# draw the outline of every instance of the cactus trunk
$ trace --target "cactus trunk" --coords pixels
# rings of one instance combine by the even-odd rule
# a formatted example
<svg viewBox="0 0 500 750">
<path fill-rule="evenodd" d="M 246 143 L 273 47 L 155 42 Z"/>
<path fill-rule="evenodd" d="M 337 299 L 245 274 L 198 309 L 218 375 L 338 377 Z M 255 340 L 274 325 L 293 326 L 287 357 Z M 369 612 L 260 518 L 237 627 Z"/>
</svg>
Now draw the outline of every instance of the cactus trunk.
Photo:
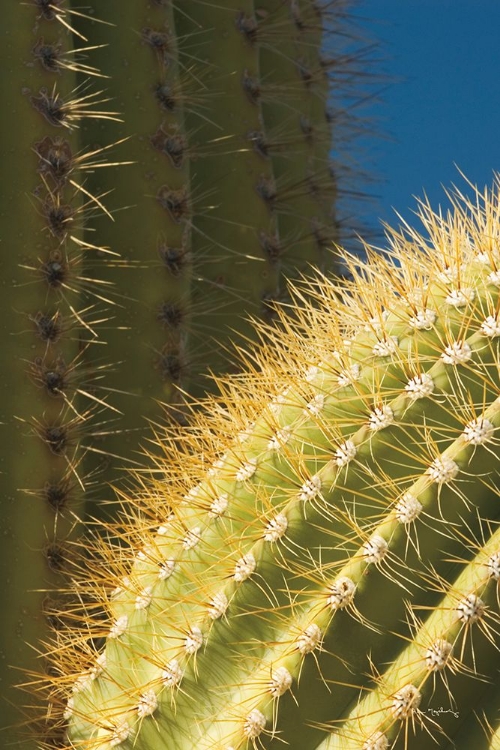
<svg viewBox="0 0 500 750">
<path fill-rule="evenodd" d="M 77 525 L 83 494 L 92 479 L 85 476 L 82 462 L 93 419 L 99 406 L 90 392 L 94 375 L 84 364 L 84 355 L 97 335 L 94 290 L 85 277 L 83 257 L 94 252 L 83 242 L 83 223 L 99 206 L 85 190 L 83 172 L 100 158 L 81 148 L 76 130 L 82 118 L 98 116 L 100 96 L 77 86 L 77 67 L 92 73 L 76 48 L 86 44 L 70 32 L 71 18 L 58 4 L 36 3 L 10 3 L 3 10 L 4 37 L 2 47 L 5 112 L 0 126 L 4 177 L 2 192 L 2 358 L 2 400 L 1 417 L 3 519 L 0 569 L 2 578 L 2 623 L 0 649 L 0 724 L 2 729 L 18 720 L 19 695 L 10 689 L 21 677 L 20 669 L 40 668 L 33 649 L 25 645 L 48 637 L 47 621 L 52 622 L 50 592 L 61 586 L 60 572 L 66 557 L 65 542 Z M 9 736 L 2 732 L 3 741 L 9 742 Z"/>
<path fill-rule="evenodd" d="M 292 323 L 283 316 L 284 330 L 259 328 L 267 343 L 247 355 L 247 375 L 219 380 L 222 392 L 193 415 L 190 430 L 163 436 L 162 479 L 142 483 L 125 507 L 124 524 L 116 527 L 114 540 L 96 541 L 93 555 L 75 566 L 76 591 L 84 594 L 83 627 L 60 635 L 54 657 L 60 676 L 51 684 L 53 713 L 58 704 L 60 727 L 67 727 L 67 747 L 88 750 L 174 748 L 178 750 L 246 750 L 287 746 L 295 750 L 375 750 L 443 747 L 468 735 L 475 748 L 496 747 L 498 731 L 499 607 L 500 553 L 498 465 L 500 428 L 498 223 L 500 196 L 498 186 L 475 204 L 455 198 L 455 210 L 446 220 L 423 205 L 420 212 L 429 240 L 410 229 L 392 232 L 386 257 L 367 248 L 367 263 L 346 256 L 354 280 L 341 285 L 324 278 L 296 289 L 297 319 Z"/>
</svg>

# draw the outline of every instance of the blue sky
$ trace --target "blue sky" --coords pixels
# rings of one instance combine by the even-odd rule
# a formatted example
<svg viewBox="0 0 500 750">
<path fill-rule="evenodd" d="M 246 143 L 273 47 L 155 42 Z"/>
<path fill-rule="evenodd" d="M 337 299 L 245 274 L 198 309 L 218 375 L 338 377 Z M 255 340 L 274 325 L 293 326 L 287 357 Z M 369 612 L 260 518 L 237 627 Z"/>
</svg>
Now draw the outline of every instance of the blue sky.
<svg viewBox="0 0 500 750">
<path fill-rule="evenodd" d="M 370 226 L 379 226 L 378 217 L 392 224 L 398 223 L 392 206 L 414 224 L 419 225 L 411 210 L 417 206 L 413 195 L 422 196 L 425 192 L 435 207 L 448 205 L 441 185 L 448 187 L 453 183 L 468 193 L 473 194 L 453 164 L 458 166 L 472 182 L 481 187 L 492 182 L 494 170 L 500 171 L 500 0 L 359 0 L 355 15 L 365 17 L 360 25 L 380 43 L 378 55 L 384 58 L 382 66 L 389 79 L 376 105 L 365 111 L 377 119 L 376 130 L 391 140 L 367 138 L 361 145 L 368 150 L 367 166 L 381 181 L 368 189 L 377 196 L 379 201 L 366 207 L 366 220 Z"/>
</svg>

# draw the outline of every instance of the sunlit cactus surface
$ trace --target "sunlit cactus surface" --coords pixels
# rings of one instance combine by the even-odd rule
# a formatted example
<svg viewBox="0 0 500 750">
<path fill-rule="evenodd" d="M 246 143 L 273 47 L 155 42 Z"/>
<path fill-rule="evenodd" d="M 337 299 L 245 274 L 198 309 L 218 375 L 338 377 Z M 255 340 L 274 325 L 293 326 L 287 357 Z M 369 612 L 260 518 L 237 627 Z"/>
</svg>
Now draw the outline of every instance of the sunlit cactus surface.
<svg viewBox="0 0 500 750">
<path fill-rule="evenodd" d="M 500 368 L 500 199 L 499 185 L 472 200 L 452 193 L 453 210 L 445 217 L 421 203 L 422 235 L 408 226 L 389 232 L 385 254 L 366 247 L 366 262 L 345 256 L 353 280 L 340 283 L 325 278 L 296 285 L 292 293 L 297 316 L 292 321 L 283 313 L 279 327 L 258 326 L 263 344 L 242 352 L 245 374 L 218 379 L 220 394 L 193 409 L 189 427 L 156 434 L 163 453 L 150 477 L 140 473 L 123 504 L 123 523 L 96 528 L 91 540 L 75 548 L 67 604 L 61 608 L 53 660 L 47 728 L 60 731 L 60 747 L 82 750 L 248 750 L 289 747 L 293 750 L 366 750 L 448 748 L 497 748 L 500 731 L 498 682 L 500 627 L 498 584 L 500 576 L 499 486 Z"/>
</svg>

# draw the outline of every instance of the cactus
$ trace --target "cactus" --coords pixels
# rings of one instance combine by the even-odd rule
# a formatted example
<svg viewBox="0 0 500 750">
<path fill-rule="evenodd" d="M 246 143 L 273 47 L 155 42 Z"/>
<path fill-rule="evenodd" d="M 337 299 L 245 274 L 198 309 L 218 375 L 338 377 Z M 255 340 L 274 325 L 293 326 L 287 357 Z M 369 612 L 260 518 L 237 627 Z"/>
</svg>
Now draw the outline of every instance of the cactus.
<svg viewBox="0 0 500 750">
<path fill-rule="evenodd" d="M 500 725 L 498 713 L 500 536 L 498 505 L 500 318 L 500 181 L 474 201 L 453 193 L 453 210 L 445 217 L 420 204 L 425 236 L 406 226 L 389 232 L 389 248 L 383 255 L 366 246 L 367 262 L 345 255 L 353 280 L 340 283 L 324 278 L 295 286 L 296 320 L 281 316 L 281 328 L 256 324 L 264 343 L 244 353 L 245 373 L 218 379 L 220 393 L 193 410 L 189 428 L 156 435 L 165 456 L 157 461 L 154 478 L 137 475 L 137 487 L 124 502 L 123 523 L 96 530 L 91 556 L 87 542 L 73 559 L 75 605 L 61 614 L 62 624 L 54 643 L 49 718 L 66 737 L 58 747 L 86 750 L 174 748 L 178 750 L 245 750 L 288 746 L 294 750 L 385 750 L 389 748 L 497 748 Z"/>
<path fill-rule="evenodd" d="M 95 251 L 83 238 L 83 223 L 102 206 L 98 196 L 91 196 L 85 188 L 85 173 L 106 163 L 105 153 L 80 146 L 77 127 L 86 118 L 111 118 L 104 96 L 78 85 L 77 76 L 83 70 L 90 77 L 97 73 L 85 60 L 86 41 L 71 32 L 73 17 L 58 3 L 11 3 L 3 8 L 2 68 L 6 73 L 3 92 L 5 111 L 1 126 L 2 163 L 5 177 L 2 190 L 2 359 L 2 406 L 0 415 L 2 450 L 2 501 L 3 515 L 0 571 L 2 576 L 2 635 L 0 649 L 0 726 L 4 729 L 14 718 L 19 696 L 7 688 L 21 676 L 13 670 L 33 665 L 34 653 L 24 642 L 34 643 L 45 628 L 45 617 L 51 617 L 49 590 L 60 587 L 65 555 L 64 540 L 74 532 L 86 488 L 93 483 L 83 468 L 84 448 L 104 403 L 96 388 L 99 375 L 85 364 L 85 355 L 98 337 L 98 321 L 102 316 L 99 285 L 91 283 L 84 270 L 84 256 L 95 255 Z"/>
</svg>

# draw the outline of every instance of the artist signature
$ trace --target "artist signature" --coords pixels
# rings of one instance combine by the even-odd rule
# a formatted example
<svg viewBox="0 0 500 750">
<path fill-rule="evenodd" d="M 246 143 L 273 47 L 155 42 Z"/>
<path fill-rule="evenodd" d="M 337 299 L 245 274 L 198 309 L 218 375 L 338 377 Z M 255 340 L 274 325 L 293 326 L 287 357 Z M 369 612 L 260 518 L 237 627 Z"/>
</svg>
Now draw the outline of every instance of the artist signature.
<svg viewBox="0 0 500 750">
<path fill-rule="evenodd" d="M 452 713 L 455 718 L 459 718 L 459 712 L 454 710 L 450 708 L 445 709 L 441 706 L 442 707 L 436 708 L 428 707 L 426 711 L 435 717 L 445 713 Z"/>
</svg>

